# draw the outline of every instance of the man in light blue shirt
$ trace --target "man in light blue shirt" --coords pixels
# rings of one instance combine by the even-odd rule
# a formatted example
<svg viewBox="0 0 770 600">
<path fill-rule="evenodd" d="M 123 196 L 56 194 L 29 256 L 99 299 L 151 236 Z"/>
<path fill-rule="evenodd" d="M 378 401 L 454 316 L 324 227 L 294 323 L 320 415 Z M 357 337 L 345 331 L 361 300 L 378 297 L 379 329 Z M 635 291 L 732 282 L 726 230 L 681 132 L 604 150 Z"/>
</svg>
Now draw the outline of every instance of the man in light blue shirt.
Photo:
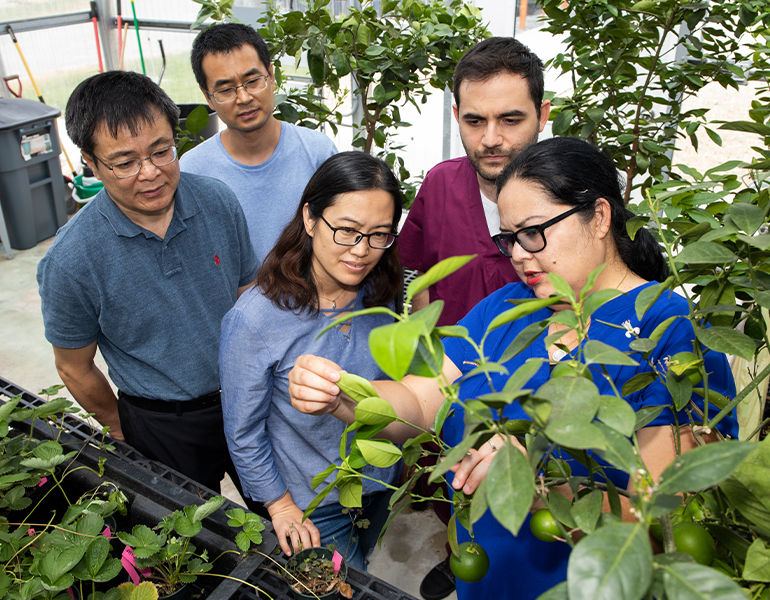
<svg viewBox="0 0 770 600">
<path fill-rule="evenodd" d="M 244 24 L 228 23 L 214 25 L 200 33 L 194 42 L 191 57 L 193 71 L 207 102 L 228 128 L 185 154 L 180 161 L 182 171 L 211 176 L 225 182 L 235 193 L 245 213 L 253 246 L 259 260 L 263 260 L 295 212 L 304 189 L 311 176 L 322 162 L 337 152 L 333 142 L 321 132 L 278 121 L 273 114 L 275 107 L 275 84 L 272 65 L 265 41 L 253 28 Z"/>
</svg>

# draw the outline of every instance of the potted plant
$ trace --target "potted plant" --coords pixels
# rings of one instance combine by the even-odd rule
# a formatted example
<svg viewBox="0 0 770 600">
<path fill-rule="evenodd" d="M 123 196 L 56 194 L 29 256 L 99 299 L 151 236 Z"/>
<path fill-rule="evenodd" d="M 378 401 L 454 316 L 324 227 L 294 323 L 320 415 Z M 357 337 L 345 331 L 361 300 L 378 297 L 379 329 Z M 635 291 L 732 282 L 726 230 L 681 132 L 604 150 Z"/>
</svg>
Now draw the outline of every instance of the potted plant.
<svg viewBox="0 0 770 600">
<path fill-rule="evenodd" d="M 347 573 L 347 566 L 342 556 L 332 548 L 319 548 L 304 549 L 294 554 L 282 569 L 284 577 L 289 584 L 293 597 L 297 600 L 304 600 L 314 598 L 321 600 L 340 597 L 352 598 L 352 588 L 346 583 Z"/>
</svg>

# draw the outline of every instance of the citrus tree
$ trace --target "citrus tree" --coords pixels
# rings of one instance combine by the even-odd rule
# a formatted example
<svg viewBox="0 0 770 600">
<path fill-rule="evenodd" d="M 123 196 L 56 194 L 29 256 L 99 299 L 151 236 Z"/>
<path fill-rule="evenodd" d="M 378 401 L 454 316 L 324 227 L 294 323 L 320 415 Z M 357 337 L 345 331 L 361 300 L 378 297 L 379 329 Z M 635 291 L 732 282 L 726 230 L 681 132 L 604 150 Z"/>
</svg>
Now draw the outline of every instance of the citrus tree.
<svg viewBox="0 0 770 600">
<path fill-rule="evenodd" d="M 626 188 L 626 202 L 634 186 L 646 187 L 671 175 L 671 156 L 681 139 L 689 139 L 697 150 L 699 133 L 704 133 L 721 146 L 720 134 L 708 122 L 707 109 L 700 107 L 684 109 L 684 102 L 711 82 L 737 89 L 747 76 L 746 69 L 751 63 L 751 50 L 741 43 L 742 36 L 755 34 L 770 26 L 770 8 L 765 0 L 739 0 L 728 2 L 680 0 L 544 0 L 541 4 L 546 16 L 546 30 L 565 39 L 566 49 L 549 62 L 548 66 L 557 69 L 572 81 L 572 92 L 553 98 L 553 131 L 555 135 L 579 136 L 604 149 L 633 184 Z"/>
<path fill-rule="evenodd" d="M 479 41 L 491 35 L 483 23 L 479 8 L 460 0 L 423 2 L 419 0 L 384 0 L 375 6 L 374 0 L 364 0 L 359 7 L 351 6 L 343 15 L 335 15 L 329 8 L 331 0 L 307 1 L 303 9 L 284 12 L 276 5 L 271 5 L 258 27 L 270 50 L 277 85 L 282 92 L 277 96 L 276 118 L 315 129 L 324 122 L 335 131 L 344 118 L 339 106 L 350 95 L 354 105 L 360 102 L 360 120 L 353 122 L 356 129 L 353 146 L 381 156 L 398 174 L 404 186 L 408 205 L 416 193 L 416 186 L 406 183 L 410 176 L 393 138 L 399 128 L 411 126 L 401 117 L 401 107 L 408 103 L 419 110 L 433 90 L 451 89 L 454 68 L 464 52 Z M 307 65 L 312 84 L 302 88 L 287 88 L 283 63 L 286 57 L 294 60 L 296 66 Z M 203 5 L 198 18 L 220 20 L 231 18 L 232 0 L 193 0 Z"/>
<path fill-rule="evenodd" d="M 443 349 L 441 337 L 468 337 L 463 327 L 435 327 L 442 306 L 440 301 L 415 314 L 393 314 L 395 322 L 372 332 L 369 349 L 382 370 L 397 381 L 407 374 L 436 377 L 446 399 L 432 426 L 399 447 L 377 435 L 398 416 L 368 382 L 344 373 L 338 386 L 357 403 L 355 417 L 341 444 L 341 466 L 332 465 L 314 479 L 314 486 L 326 482 L 307 514 L 336 486 L 343 505 L 359 505 L 363 465 L 387 466 L 402 458 L 407 465 L 416 465 L 425 440 L 439 444 L 441 461 L 433 468 L 417 468 L 413 478 L 392 492 L 394 515 L 413 499 L 409 487 L 425 469 L 436 482 L 471 449 L 497 434 L 509 440 L 495 455 L 486 478 L 471 498 L 454 492 L 454 516 L 448 531 L 454 557 L 461 567 L 467 560 L 454 535 L 459 525 L 469 530 L 487 510 L 514 535 L 519 532 L 537 495 L 548 511 L 536 513 L 534 533 L 545 540 L 556 538 L 572 547 L 565 581 L 542 595 L 542 599 L 733 599 L 770 598 L 770 443 L 727 440 L 702 445 L 680 456 L 653 482 L 638 452 L 637 431 L 653 420 L 660 407 L 632 411 L 623 398 L 659 380 L 669 390 L 673 411 L 684 411 L 688 418 L 674 428 L 690 427 L 698 441 L 745 400 L 767 385 L 770 367 L 757 368 L 757 357 L 769 346 L 766 313 L 770 305 L 770 190 L 766 179 L 770 169 L 769 34 L 763 34 L 753 46 L 753 66 L 748 76 L 760 86 L 747 121 L 720 124 L 722 128 L 758 134 L 757 157 L 748 162 L 733 161 L 701 173 L 679 164 L 677 178 L 652 186 L 627 227 L 632 236 L 644 225 L 659 236 L 672 276 L 640 292 L 634 306 L 640 319 L 660 295 L 674 290 L 686 297 L 694 335 L 692 350 L 650 363 L 648 371 L 630 379 L 612 396 L 600 395 L 592 379 L 607 365 L 629 365 L 648 360 L 672 319 L 662 322 L 648 338 L 630 329 L 630 351 L 620 351 L 588 336 L 588 319 L 599 307 L 621 293 L 608 289 L 590 294 L 596 272 L 578 295 L 554 273 L 548 277 L 556 292 L 552 298 L 522 301 L 496 318 L 480 342 L 469 341 L 478 351 L 477 367 L 468 375 L 505 373 L 506 383 L 490 394 L 463 402 L 458 399 L 458 383 L 442 380 Z M 536 390 L 527 385 L 543 361 L 530 359 L 510 374 L 503 364 L 530 344 L 554 321 L 567 326 L 582 340 L 575 359 Z M 727 352 L 754 364 L 751 382 L 730 399 L 710 390 L 703 358 L 709 352 Z M 572 307 L 523 329 L 498 362 L 488 361 L 483 344 L 493 330 L 558 302 Z M 444 261 L 408 286 L 408 300 L 472 258 L 457 257 Z M 461 443 L 449 449 L 439 435 L 452 405 L 465 409 L 465 432 Z M 633 485 L 630 493 L 613 486 L 607 470 L 625 471 Z M 518 401 L 530 419 L 514 422 L 505 417 L 506 406 Z M 621 499 L 624 495 L 633 508 L 633 522 L 622 522 Z M 572 500 L 550 488 L 565 484 L 571 489 Z M 650 536 L 659 537 L 664 552 L 655 554 Z M 589 476 L 572 474 L 571 464 L 586 467 Z M 526 456 L 511 443 L 515 437 L 527 448 Z M 350 452 L 346 452 L 347 437 L 353 436 Z M 451 501 L 439 493 L 433 501 Z M 757 430 L 740 436 L 751 440 Z M 605 496 L 610 512 L 602 512 Z M 558 341 L 549 335 L 546 346 Z"/>
</svg>

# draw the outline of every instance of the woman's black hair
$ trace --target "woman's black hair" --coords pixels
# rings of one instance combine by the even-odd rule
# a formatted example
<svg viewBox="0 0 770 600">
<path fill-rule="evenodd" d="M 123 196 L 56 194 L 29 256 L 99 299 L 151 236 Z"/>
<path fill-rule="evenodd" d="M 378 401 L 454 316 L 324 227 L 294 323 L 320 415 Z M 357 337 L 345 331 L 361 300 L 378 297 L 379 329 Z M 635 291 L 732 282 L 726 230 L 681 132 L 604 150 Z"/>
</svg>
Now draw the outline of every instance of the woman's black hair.
<svg viewBox="0 0 770 600">
<path fill-rule="evenodd" d="M 299 311 L 307 310 L 314 311 L 318 304 L 318 293 L 312 274 L 312 238 L 305 231 L 303 209 L 307 204 L 310 216 L 317 221 L 327 207 L 334 205 L 339 195 L 356 191 L 383 190 L 393 198 L 394 209 L 392 231 L 396 234 L 402 211 L 403 198 L 398 180 L 385 162 L 362 151 L 350 151 L 336 154 L 325 161 L 317 170 L 307 184 L 294 217 L 286 227 L 258 271 L 256 283 L 273 303 L 283 309 Z M 365 306 L 383 306 L 393 302 L 401 291 L 401 268 L 396 241 L 392 246 L 385 250 L 377 264 L 362 282 L 366 292 L 363 302 Z"/>
<path fill-rule="evenodd" d="M 535 182 L 543 188 L 557 204 L 572 206 L 585 205 L 587 214 L 593 215 L 593 208 L 597 199 L 605 198 L 611 207 L 611 231 L 619 256 L 632 271 L 645 280 L 662 282 L 668 277 L 669 271 L 660 247 L 648 230 L 641 228 L 632 240 L 627 232 L 626 223 L 634 214 L 626 208 L 623 199 L 623 183 L 612 161 L 593 145 L 579 139 L 566 137 L 555 137 L 535 144 L 522 151 L 506 168 L 496 181 L 498 193 L 512 178 Z"/>
</svg>

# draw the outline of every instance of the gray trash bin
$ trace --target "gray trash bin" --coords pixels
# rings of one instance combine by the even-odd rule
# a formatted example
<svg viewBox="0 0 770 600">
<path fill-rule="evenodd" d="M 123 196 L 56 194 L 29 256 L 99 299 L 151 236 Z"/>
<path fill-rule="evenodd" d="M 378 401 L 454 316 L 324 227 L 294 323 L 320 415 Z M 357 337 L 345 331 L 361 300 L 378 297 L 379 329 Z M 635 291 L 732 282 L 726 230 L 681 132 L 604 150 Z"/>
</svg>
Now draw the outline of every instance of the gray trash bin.
<svg viewBox="0 0 770 600">
<path fill-rule="evenodd" d="M 61 149 L 55 121 L 62 111 L 41 103 L 25 99 L 0 99 L 0 198 L 12 248 L 21 250 L 31 248 L 39 242 L 52 236 L 67 221 L 66 204 L 66 192 L 59 160 Z"/>
</svg>

